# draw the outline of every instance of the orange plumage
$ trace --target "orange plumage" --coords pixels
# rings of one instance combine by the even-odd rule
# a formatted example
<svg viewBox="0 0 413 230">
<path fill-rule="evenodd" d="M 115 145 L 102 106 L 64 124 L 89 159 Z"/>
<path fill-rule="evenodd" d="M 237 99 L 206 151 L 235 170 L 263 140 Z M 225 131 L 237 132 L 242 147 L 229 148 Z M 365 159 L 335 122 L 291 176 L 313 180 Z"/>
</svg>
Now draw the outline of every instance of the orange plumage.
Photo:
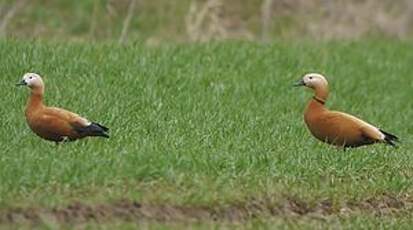
<svg viewBox="0 0 413 230">
<path fill-rule="evenodd" d="M 43 104 L 44 86 L 42 78 L 38 75 L 34 73 L 28 73 L 23 76 L 22 81 L 16 85 L 27 85 L 31 90 L 31 92 L 25 112 L 26 119 L 29 126 L 33 132 L 42 138 L 47 140 L 56 142 L 56 143 L 67 140 L 72 141 L 89 136 L 99 136 L 108 138 L 107 128 L 97 123 L 91 122 L 75 113 L 60 108 L 52 107 L 48 107 Z"/>
<path fill-rule="evenodd" d="M 328 97 L 328 83 L 324 76 L 315 73 L 311 73 L 305 75 L 295 86 L 305 86 L 314 90 L 315 91 L 315 95 L 309 103 L 305 111 L 304 118 L 306 124 L 311 133 L 318 139 L 326 143 L 346 148 L 349 147 L 356 147 L 378 143 L 386 143 L 393 146 L 398 139 L 397 137 L 378 128 L 360 119 L 345 113 L 328 110 L 324 105 Z"/>
</svg>

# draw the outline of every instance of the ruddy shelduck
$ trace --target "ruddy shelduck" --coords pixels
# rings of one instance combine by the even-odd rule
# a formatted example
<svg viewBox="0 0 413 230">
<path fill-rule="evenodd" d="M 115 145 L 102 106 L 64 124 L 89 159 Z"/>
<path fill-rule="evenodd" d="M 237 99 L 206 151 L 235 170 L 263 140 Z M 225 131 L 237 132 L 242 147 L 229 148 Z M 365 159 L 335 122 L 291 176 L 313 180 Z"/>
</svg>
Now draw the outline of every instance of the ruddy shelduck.
<svg viewBox="0 0 413 230">
<path fill-rule="evenodd" d="M 395 135 L 388 133 L 354 116 L 344 113 L 335 111 L 331 111 L 325 107 L 325 104 L 329 94 L 328 83 L 325 77 L 320 74 L 314 73 L 310 73 L 303 76 L 301 80 L 294 85 L 297 86 L 304 86 L 314 90 L 315 94 L 309 103 L 305 111 L 304 118 L 306 124 L 311 133 L 318 139 L 329 144 L 344 148 L 344 149 L 377 143 L 385 143 L 394 146 L 398 139 Z"/>
<path fill-rule="evenodd" d="M 28 124 L 33 132 L 42 138 L 51 141 L 53 141 L 57 144 L 63 141 L 72 141 L 89 136 L 95 136 L 108 138 L 109 136 L 107 133 L 109 129 L 104 126 L 94 122 L 91 122 L 75 113 L 59 108 L 46 106 L 43 102 L 44 90 L 44 84 L 42 79 L 37 73 L 26 73 L 21 81 L 16 85 L 21 86 L 28 86 L 31 90 L 31 94 L 29 98 L 25 112 L 25 116 Z"/>
</svg>

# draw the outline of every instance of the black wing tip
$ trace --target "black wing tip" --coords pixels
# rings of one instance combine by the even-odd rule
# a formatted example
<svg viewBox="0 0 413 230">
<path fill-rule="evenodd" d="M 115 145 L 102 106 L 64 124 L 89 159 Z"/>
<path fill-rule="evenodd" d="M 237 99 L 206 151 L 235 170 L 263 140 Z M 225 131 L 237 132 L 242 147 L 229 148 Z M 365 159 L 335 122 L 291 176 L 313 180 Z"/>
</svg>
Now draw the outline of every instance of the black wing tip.
<svg viewBox="0 0 413 230">
<path fill-rule="evenodd" d="M 97 123 L 93 122 L 88 126 L 84 127 L 76 128 L 76 131 L 80 134 L 84 136 L 92 136 L 108 138 L 110 137 L 107 132 L 109 129 L 106 127 Z"/>
<path fill-rule="evenodd" d="M 385 142 L 386 144 L 391 146 L 395 148 L 398 148 L 398 146 L 395 142 L 388 139 L 385 139 Z"/>
<path fill-rule="evenodd" d="M 109 138 L 110 137 L 107 133 L 109 130 L 110 129 L 98 123 L 92 122 L 92 125 L 94 125 L 100 128 L 101 129 L 99 133 L 98 132 L 98 136 L 106 138 Z"/>
<path fill-rule="evenodd" d="M 108 132 L 109 130 L 109 128 L 105 127 L 105 126 L 95 122 L 93 122 L 91 123 L 101 128 L 101 130 L 102 128 L 104 132 Z"/>
<path fill-rule="evenodd" d="M 400 142 L 399 138 L 395 135 L 385 131 L 381 129 L 379 129 L 385 136 L 384 141 L 385 139 L 386 144 L 390 145 L 394 147 L 397 147 L 396 142 L 398 143 Z"/>
<path fill-rule="evenodd" d="M 393 141 L 399 141 L 399 138 L 395 135 L 385 131 L 381 129 L 379 129 L 380 131 L 381 132 L 388 138 Z"/>
</svg>

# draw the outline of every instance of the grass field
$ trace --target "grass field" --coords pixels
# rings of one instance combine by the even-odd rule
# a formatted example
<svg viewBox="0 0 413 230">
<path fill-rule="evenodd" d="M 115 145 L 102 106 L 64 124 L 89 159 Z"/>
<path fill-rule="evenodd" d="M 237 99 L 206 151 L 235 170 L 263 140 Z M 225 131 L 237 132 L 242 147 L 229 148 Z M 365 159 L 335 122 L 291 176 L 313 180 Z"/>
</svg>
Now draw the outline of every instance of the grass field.
<svg viewBox="0 0 413 230">
<path fill-rule="evenodd" d="M 237 42 L 163 46 L 150 48 L 137 44 L 125 47 L 109 44 L 94 45 L 7 41 L 0 42 L 1 99 L 0 164 L 0 226 L 83 227 L 116 227 L 132 228 L 136 226 L 160 229 L 177 227 L 220 228 L 245 227 L 316 228 L 411 227 L 413 214 L 413 169 L 412 140 L 413 94 L 411 42 L 377 41 L 314 43 L 276 43 L 269 45 Z M 399 149 L 378 145 L 342 152 L 318 142 L 307 132 L 303 119 L 303 110 L 312 92 L 291 86 L 304 72 L 323 72 L 330 79 L 331 95 L 327 106 L 354 114 L 398 135 L 402 141 Z M 58 146 L 35 137 L 26 124 L 23 112 L 29 90 L 13 86 L 28 71 L 37 72 L 45 76 L 47 104 L 67 108 L 110 127 L 111 139 L 89 139 Z"/>
</svg>

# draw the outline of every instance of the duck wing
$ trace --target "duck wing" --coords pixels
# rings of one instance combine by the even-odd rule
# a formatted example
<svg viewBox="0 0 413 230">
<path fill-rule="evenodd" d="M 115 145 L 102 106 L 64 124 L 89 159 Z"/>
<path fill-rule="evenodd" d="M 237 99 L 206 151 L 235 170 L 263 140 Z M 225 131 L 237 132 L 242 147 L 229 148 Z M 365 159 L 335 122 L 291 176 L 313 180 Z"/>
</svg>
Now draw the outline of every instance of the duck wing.
<svg viewBox="0 0 413 230">
<path fill-rule="evenodd" d="M 77 134 L 71 125 L 64 119 L 60 117 L 46 114 L 40 114 L 28 124 L 34 132 L 38 135 L 48 140 L 57 141 L 62 141 L 66 136 L 70 139 L 74 138 Z"/>
<path fill-rule="evenodd" d="M 381 132 L 379 128 L 352 115 L 340 112 L 332 111 L 326 114 L 326 124 L 331 127 L 335 128 L 337 135 L 348 141 L 349 146 L 359 146 L 368 144 L 372 144 L 378 142 L 385 142 L 385 135 Z"/>
<path fill-rule="evenodd" d="M 52 107 L 48 109 L 48 114 L 50 114 L 61 119 L 65 120 L 79 136 L 80 137 L 76 137 L 76 138 L 88 136 L 99 136 L 108 138 L 110 136 L 106 133 L 109 129 L 108 128 L 104 126 L 94 122 L 91 122 L 85 118 L 84 118 L 77 114 L 60 108 Z"/>
</svg>

